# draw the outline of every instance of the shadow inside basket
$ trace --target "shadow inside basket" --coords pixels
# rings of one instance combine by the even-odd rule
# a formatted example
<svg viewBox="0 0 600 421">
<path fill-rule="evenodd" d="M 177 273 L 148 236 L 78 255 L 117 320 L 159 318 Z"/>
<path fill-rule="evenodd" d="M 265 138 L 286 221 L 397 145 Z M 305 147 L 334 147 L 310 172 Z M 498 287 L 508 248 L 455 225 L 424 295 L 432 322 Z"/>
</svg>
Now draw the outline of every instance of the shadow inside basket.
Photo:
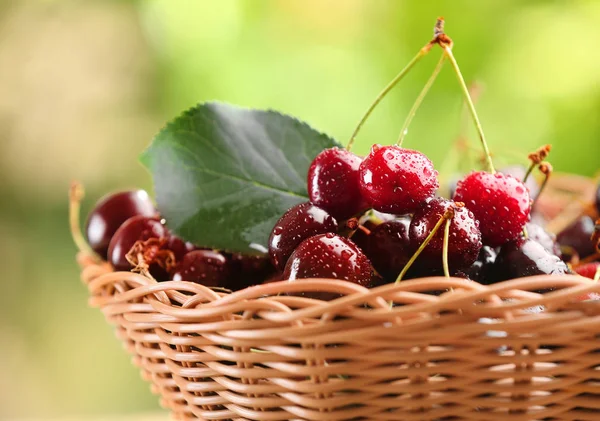
<svg viewBox="0 0 600 421">
<path fill-rule="evenodd" d="M 590 293 L 600 293 L 600 285 L 576 276 L 536 276 L 485 286 L 457 278 L 424 278 L 368 289 L 343 281 L 319 279 L 265 284 L 230 293 L 187 282 L 158 282 L 138 274 L 116 271 L 81 254 L 82 276 L 90 291 L 90 305 L 101 309 L 146 379 L 176 419 L 235 420 L 427 420 L 494 419 L 509 415 L 511 420 L 597 420 L 600 409 L 600 301 L 586 300 Z M 315 290 L 337 293 L 341 297 L 329 302 L 303 297 L 300 293 Z"/>
</svg>

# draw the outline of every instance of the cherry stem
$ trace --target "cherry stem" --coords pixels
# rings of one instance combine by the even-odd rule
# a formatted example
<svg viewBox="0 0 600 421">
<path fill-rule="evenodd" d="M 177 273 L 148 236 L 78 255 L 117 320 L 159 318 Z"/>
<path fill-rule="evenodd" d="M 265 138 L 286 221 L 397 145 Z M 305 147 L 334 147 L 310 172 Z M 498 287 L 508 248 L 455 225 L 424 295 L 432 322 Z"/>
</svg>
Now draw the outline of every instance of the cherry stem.
<svg viewBox="0 0 600 421">
<path fill-rule="evenodd" d="M 534 168 L 536 167 L 536 163 L 532 162 L 530 166 L 528 168 L 522 180 L 522 183 L 525 183 L 528 179 Z"/>
<path fill-rule="evenodd" d="M 431 50 L 431 44 L 428 44 L 421 48 L 419 51 L 411 60 L 396 76 L 379 94 L 374 101 L 369 107 L 359 122 L 351 136 L 346 148 L 349 152 L 350 151 L 359 132 L 362 127 L 375 108 L 381 101 L 393 88 L 412 68 L 415 64 Z"/>
<path fill-rule="evenodd" d="M 547 162 L 543 162 L 538 166 L 539 170 L 543 173 L 545 178 L 544 179 L 541 184 L 540 189 L 532 204 L 531 209 L 532 213 L 533 212 L 540 196 L 546 187 L 551 175 L 553 171 L 553 170 L 552 166 L 548 163 Z"/>
<path fill-rule="evenodd" d="M 449 234 L 451 222 L 452 222 L 451 219 L 447 219 L 446 222 L 444 231 L 443 246 L 443 254 L 442 256 L 443 260 L 443 264 L 444 276 L 446 277 L 450 277 L 448 262 L 448 252 Z"/>
<path fill-rule="evenodd" d="M 408 129 L 411 123 L 423 101 L 436 79 L 440 72 L 446 59 L 446 55 L 442 54 L 433 72 L 421 91 L 419 95 L 415 101 L 406 119 L 400 132 L 399 138 L 396 142 L 397 146 L 401 147 L 405 137 L 408 133 Z"/>
<path fill-rule="evenodd" d="M 439 229 L 444 222 L 444 221 L 453 219 L 454 213 L 454 208 L 449 208 L 442 216 L 437 222 L 429 234 L 410 259 L 406 264 L 397 278 L 395 282 L 399 283 L 410 268 L 414 262 L 432 239 Z"/>
<path fill-rule="evenodd" d="M 97 254 L 92 249 L 86 241 L 81 231 L 80 224 L 80 208 L 81 202 L 84 196 L 84 189 L 81 183 L 74 181 L 71 184 L 69 191 L 69 220 L 72 237 L 79 251 L 86 253 L 97 260 L 101 260 Z"/>
<path fill-rule="evenodd" d="M 492 160 L 491 156 L 485 137 L 482 126 L 479 119 L 473 102 L 470 95 L 469 90 L 466 84 L 457 62 L 452 52 L 451 46 L 447 44 L 440 44 L 447 56 L 456 74 L 468 108 L 473 119 L 482 145 L 483 147 L 487 163 L 488 169 L 492 174 L 495 173 L 495 169 Z"/>
</svg>

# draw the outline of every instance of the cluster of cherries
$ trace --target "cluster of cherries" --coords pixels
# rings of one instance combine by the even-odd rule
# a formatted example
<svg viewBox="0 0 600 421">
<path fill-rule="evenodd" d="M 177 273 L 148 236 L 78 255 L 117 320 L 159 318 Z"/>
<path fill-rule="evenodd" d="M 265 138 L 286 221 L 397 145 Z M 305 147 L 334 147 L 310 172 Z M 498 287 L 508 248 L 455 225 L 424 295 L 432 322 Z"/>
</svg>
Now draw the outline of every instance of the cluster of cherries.
<svg viewBox="0 0 600 421">
<path fill-rule="evenodd" d="M 596 254 L 592 237 L 595 226 L 592 217 L 584 215 L 556 237 L 544 229 L 542 219 L 530 216 L 532 195 L 538 195 L 536 183 L 531 189 L 514 175 L 515 167 L 505 172 L 474 172 L 466 176 L 455 185 L 452 201 L 435 195 L 438 185 L 437 172 L 428 158 L 420 152 L 395 146 L 374 145 L 369 155 L 363 159 L 344 149 L 334 148 L 323 151 L 313 161 L 308 174 L 308 187 L 310 202 L 294 206 L 280 218 L 272 232 L 269 245 L 269 253 L 275 267 L 283 273 L 283 279 L 322 278 L 344 279 L 367 287 L 409 278 L 448 274 L 487 284 L 509 279 L 540 274 L 571 274 L 569 266 L 561 258 L 561 245 L 583 259 Z M 582 275 L 593 277 L 600 262 L 577 267 Z M 600 196 L 596 205 L 600 213 Z M 447 262 L 446 272 L 443 263 L 445 258 Z"/>
<path fill-rule="evenodd" d="M 116 192 L 100 200 L 89 214 L 85 230 L 88 244 L 102 258 L 111 263 L 115 270 L 127 271 L 137 270 L 154 277 L 157 281 L 176 280 L 195 282 L 211 287 L 220 287 L 232 290 L 237 290 L 253 284 L 260 283 L 274 272 L 267 257 L 249 256 L 236 253 L 225 253 L 199 247 L 182 239 L 170 232 L 146 192 L 142 190 Z"/>
</svg>

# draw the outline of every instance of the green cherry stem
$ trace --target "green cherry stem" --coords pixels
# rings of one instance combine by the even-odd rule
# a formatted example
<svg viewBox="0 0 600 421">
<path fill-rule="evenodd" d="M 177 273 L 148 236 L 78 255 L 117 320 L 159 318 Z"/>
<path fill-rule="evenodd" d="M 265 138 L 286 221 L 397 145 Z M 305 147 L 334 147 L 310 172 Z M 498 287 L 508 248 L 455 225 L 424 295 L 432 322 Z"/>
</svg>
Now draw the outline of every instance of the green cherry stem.
<svg viewBox="0 0 600 421">
<path fill-rule="evenodd" d="M 71 184 L 69 191 L 69 220 L 72 237 L 78 249 L 99 261 L 100 260 L 99 256 L 95 253 L 86 241 L 81 231 L 80 224 L 80 205 L 84 195 L 84 190 L 82 185 L 78 182 L 73 181 Z"/>
<path fill-rule="evenodd" d="M 444 276 L 446 277 L 450 277 L 448 261 L 448 250 L 449 236 L 450 226 L 452 221 L 451 219 L 447 219 L 445 225 L 443 243 L 443 256 L 442 254 L 443 264 Z"/>
<path fill-rule="evenodd" d="M 468 108 L 473 119 L 486 157 L 488 169 L 492 174 L 495 173 L 495 170 L 490 153 L 481 124 L 467 86 L 464 79 L 457 62 L 452 52 L 451 46 L 447 44 L 440 44 L 448 58 L 456 74 Z"/>
<path fill-rule="evenodd" d="M 381 101 L 406 74 L 413 68 L 415 64 L 431 50 L 431 44 L 428 44 L 419 50 L 419 51 L 403 69 L 396 76 L 379 94 L 367 110 L 359 122 L 351 136 L 346 148 L 349 152 L 350 151 L 359 132 L 362 127 L 375 108 Z"/>
<path fill-rule="evenodd" d="M 397 278 L 395 282 L 399 283 L 410 268 L 414 262 L 432 239 L 439 229 L 444 222 L 444 221 L 453 219 L 454 213 L 454 208 L 449 208 L 442 216 L 437 222 L 429 234 L 422 243 L 417 250 L 406 264 Z"/>
<path fill-rule="evenodd" d="M 429 91 L 435 81 L 441 70 L 446 59 L 446 55 L 442 54 L 433 72 L 421 91 L 419 95 L 415 101 L 406 119 L 400 132 L 399 138 L 396 143 L 400 148 L 408 132 L 408 128 L 416 114 L 425 97 Z"/>
</svg>

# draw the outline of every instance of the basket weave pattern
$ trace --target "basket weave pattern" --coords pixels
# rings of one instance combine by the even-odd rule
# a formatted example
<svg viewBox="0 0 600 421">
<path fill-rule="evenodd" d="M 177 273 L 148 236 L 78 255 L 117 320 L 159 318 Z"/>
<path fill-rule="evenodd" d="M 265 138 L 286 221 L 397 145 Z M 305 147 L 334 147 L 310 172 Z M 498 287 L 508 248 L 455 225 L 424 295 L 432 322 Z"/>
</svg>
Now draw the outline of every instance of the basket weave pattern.
<svg viewBox="0 0 600 421">
<path fill-rule="evenodd" d="M 321 420 L 515 420 L 600 421 L 600 302 L 582 301 L 578 298 L 589 292 L 600 293 L 600 285 L 575 276 L 555 277 L 541 276 L 505 282 L 488 287 L 455 278 L 429 278 L 386 285 L 370 290 L 342 281 L 318 280 L 266 284 L 227 295 L 190 282 L 157 282 L 139 274 L 113 271 L 107 263 L 99 264 L 82 252 L 78 256 L 83 278 L 90 291 L 90 305 L 101 309 L 141 371 L 176 420 Z M 293 295 L 311 289 L 329 290 L 344 296 L 334 301 L 324 302 Z M 424 292 L 448 289 L 452 291 L 438 296 Z M 531 291 L 556 288 L 543 295 Z M 531 311 L 543 305 L 544 312 Z"/>
</svg>

